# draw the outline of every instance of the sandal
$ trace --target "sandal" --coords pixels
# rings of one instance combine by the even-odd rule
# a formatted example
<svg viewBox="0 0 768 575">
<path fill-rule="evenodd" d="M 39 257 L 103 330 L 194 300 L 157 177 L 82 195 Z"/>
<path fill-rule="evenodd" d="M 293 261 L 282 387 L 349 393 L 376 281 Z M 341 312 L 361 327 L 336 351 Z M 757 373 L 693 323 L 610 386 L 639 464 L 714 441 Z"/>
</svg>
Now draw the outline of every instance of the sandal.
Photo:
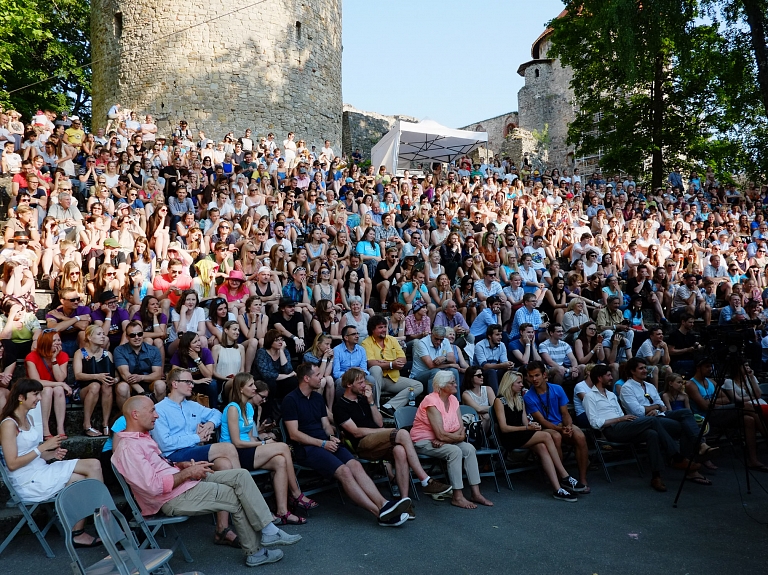
<svg viewBox="0 0 768 575">
<path fill-rule="evenodd" d="M 239 537 L 236 534 L 233 540 L 227 539 L 227 534 L 231 532 L 234 533 L 231 527 L 227 526 L 223 531 L 215 533 L 214 542 L 217 545 L 222 545 L 229 546 L 235 548 L 241 548 Z"/>
<path fill-rule="evenodd" d="M 713 484 L 712 483 L 711 481 L 704 477 L 699 475 L 699 476 L 690 477 L 686 477 L 686 480 L 695 483 L 699 485 L 704 485 L 708 486 Z"/>
<path fill-rule="evenodd" d="M 73 538 L 73 546 L 76 548 L 91 548 L 101 546 L 103 543 L 101 539 L 97 537 L 94 538 L 90 544 L 81 543 L 74 541 L 74 537 L 76 537 L 85 534 L 85 529 L 81 529 L 70 532 Z"/>
<path fill-rule="evenodd" d="M 762 472 L 764 473 L 768 473 L 768 466 L 762 464 L 760 465 L 752 466 L 748 466 L 748 469 L 754 471 Z"/>
<path fill-rule="evenodd" d="M 320 505 L 317 502 L 308 498 L 302 493 L 301 493 L 299 497 L 295 499 L 292 495 L 288 497 L 288 502 L 289 506 L 294 510 L 297 508 L 299 508 L 307 511 L 315 509 Z"/>
<path fill-rule="evenodd" d="M 282 515 L 275 513 L 275 520 L 272 522 L 276 525 L 303 525 L 307 523 L 307 519 L 299 516 L 293 515 L 295 519 L 291 519 L 291 512 Z"/>
<path fill-rule="evenodd" d="M 94 438 L 99 437 L 103 437 L 103 434 L 97 430 L 92 427 L 89 427 L 83 431 L 83 434 L 88 437 Z"/>
</svg>

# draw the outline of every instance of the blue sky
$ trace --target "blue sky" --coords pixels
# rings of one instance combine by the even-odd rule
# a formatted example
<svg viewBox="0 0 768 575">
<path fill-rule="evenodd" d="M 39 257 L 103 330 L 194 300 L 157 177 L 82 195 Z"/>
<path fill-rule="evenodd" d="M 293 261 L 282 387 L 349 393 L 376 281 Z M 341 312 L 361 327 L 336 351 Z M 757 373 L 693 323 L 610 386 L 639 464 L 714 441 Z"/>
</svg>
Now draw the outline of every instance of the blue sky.
<svg viewBox="0 0 768 575">
<path fill-rule="evenodd" d="M 545 23 L 563 10 L 563 0 L 475 0 L 470 2 L 451 0 L 343 0 L 343 100 L 359 109 L 386 114 L 403 114 L 436 121 L 450 127 L 459 127 L 517 109 L 517 92 L 525 82 L 516 72 L 520 64 L 530 59 L 531 44 L 545 28 Z"/>
</svg>

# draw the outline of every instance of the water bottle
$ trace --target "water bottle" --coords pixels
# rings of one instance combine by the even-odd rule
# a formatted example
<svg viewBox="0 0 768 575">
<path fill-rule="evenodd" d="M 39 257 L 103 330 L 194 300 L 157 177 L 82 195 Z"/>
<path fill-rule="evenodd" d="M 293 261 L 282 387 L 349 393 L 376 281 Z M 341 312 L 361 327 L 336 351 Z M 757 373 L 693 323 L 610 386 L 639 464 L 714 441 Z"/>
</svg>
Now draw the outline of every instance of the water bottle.
<svg viewBox="0 0 768 575">
<path fill-rule="evenodd" d="M 415 392 L 413 387 L 409 387 L 408 400 L 408 405 L 414 407 L 416 406 L 415 397 Z"/>
</svg>

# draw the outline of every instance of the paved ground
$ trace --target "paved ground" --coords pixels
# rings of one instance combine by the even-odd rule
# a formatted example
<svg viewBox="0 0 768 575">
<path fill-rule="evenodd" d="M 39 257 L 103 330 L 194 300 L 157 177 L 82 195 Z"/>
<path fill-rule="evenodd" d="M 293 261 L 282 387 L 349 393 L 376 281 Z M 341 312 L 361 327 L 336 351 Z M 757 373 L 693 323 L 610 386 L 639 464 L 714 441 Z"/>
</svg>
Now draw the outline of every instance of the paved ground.
<svg viewBox="0 0 768 575">
<path fill-rule="evenodd" d="M 751 495 L 746 495 L 743 471 L 735 474 L 730 457 L 723 457 L 718 471 L 710 475 L 714 483 L 710 488 L 687 483 L 679 508 L 672 507 L 676 486 L 667 474 L 668 493 L 658 494 L 648 486 L 649 472 L 641 479 L 631 465 L 611 469 L 614 482 L 609 485 L 598 471 L 591 472 L 593 493 L 572 504 L 552 500 L 536 472 L 513 476 L 514 492 L 503 487 L 497 495 L 490 479 L 484 479 L 483 493 L 497 504 L 493 509 L 461 510 L 424 498 L 417 504 L 418 519 L 399 529 L 379 528 L 373 518 L 348 503 L 343 506 L 334 491 L 316 496 L 322 507 L 312 514 L 308 525 L 288 529 L 305 537 L 296 546 L 285 548 L 286 556 L 280 563 L 252 570 L 245 568 L 238 550 L 213 546 L 210 517 L 196 518 L 180 527 L 195 561 L 191 565 L 177 558 L 171 563 L 177 574 L 196 570 L 207 575 L 264 572 L 278 574 L 304 572 L 309 574 L 492 573 L 524 573 L 528 575 L 690 574 L 765 573 L 768 529 L 748 517 L 745 511 L 761 522 L 768 523 L 768 493 L 754 482 Z M 70 573 L 68 557 L 58 534 L 49 537 L 57 558 L 45 559 L 33 537 L 27 531 L 0 558 L 0 572 L 12 574 Z M 768 491 L 768 473 L 756 477 Z M 94 562 L 100 553 L 92 551 L 89 556 Z"/>
</svg>

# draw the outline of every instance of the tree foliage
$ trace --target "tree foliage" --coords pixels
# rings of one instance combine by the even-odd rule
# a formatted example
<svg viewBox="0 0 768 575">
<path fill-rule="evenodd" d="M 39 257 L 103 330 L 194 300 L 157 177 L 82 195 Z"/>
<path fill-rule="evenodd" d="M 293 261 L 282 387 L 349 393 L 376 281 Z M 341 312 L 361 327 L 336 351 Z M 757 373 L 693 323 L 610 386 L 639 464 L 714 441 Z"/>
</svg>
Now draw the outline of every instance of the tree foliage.
<svg viewBox="0 0 768 575">
<path fill-rule="evenodd" d="M 553 28 L 551 57 L 557 57 L 574 71 L 572 86 L 578 108 L 576 117 L 569 129 L 569 141 L 585 154 L 602 153 L 601 164 L 605 169 L 638 172 L 651 171 L 651 185 L 659 186 L 674 163 L 711 165 L 719 174 L 753 169 L 758 159 L 743 144 L 755 135 L 752 129 L 745 131 L 741 88 L 749 92 L 749 79 L 754 77 L 753 66 L 745 55 L 746 40 L 742 37 L 737 41 L 723 30 L 722 22 L 704 13 L 698 0 L 566 0 L 567 14 L 549 23 Z M 749 105 L 754 112 L 755 95 L 753 87 Z M 713 3 L 739 0 L 706 0 Z M 751 121 L 759 115 L 750 113 Z"/>
<path fill-rule="evenodd" d="M 37 109 L 51 109 L 80 115 L 87 121 L 90 116 L 91 69 L 88 65 L 90 61 L 90 5 L 88 0 L 0 0 L 0 105 L 18 110 L 27 122 Z"/>
</svg>

